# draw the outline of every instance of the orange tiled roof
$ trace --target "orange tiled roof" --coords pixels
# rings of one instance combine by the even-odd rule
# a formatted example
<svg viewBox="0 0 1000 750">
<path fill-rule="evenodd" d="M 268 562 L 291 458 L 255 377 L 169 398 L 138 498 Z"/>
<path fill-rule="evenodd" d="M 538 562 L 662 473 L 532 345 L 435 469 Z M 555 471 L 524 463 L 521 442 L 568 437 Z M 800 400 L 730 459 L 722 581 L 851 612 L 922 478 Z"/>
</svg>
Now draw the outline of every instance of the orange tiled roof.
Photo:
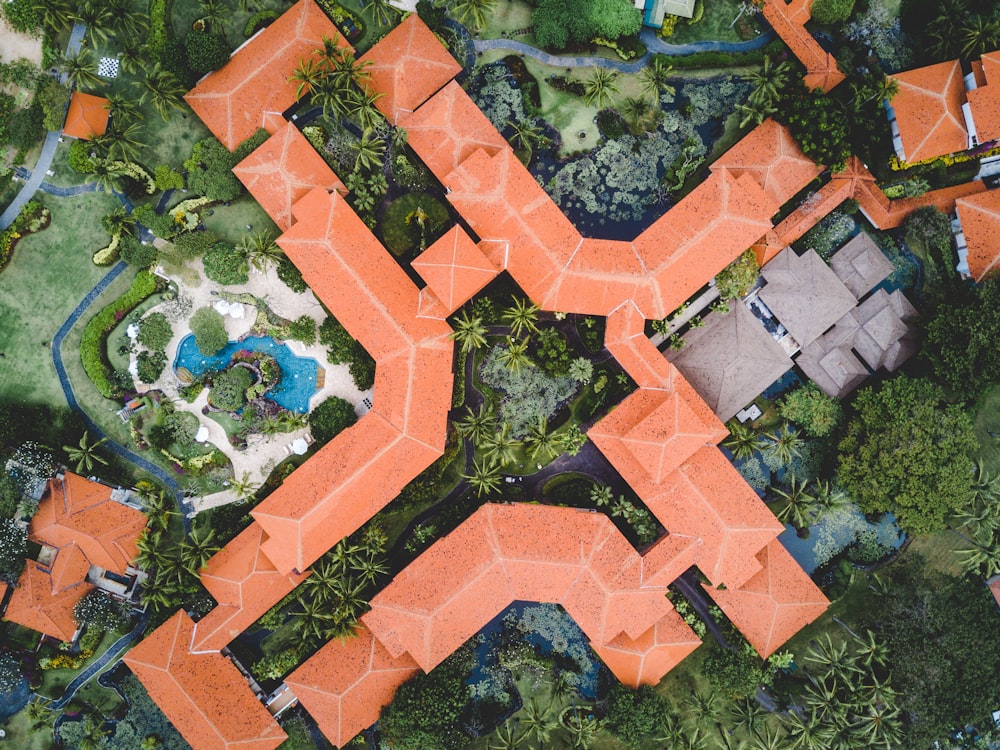
<svg viewBox="0 0 1000 750">
<path fill-rule="evenodd" d="M 26 566 L 13 590 L 4 618 L 10 621 L 57 639 L 65 641 L 71 641 L 78 627 L 72 614 L 76 603 L 94 587 L 84 580 L 90 567 L 83 554 L 76 545 L 71 543 L 58 551 L 56 559 L 50 571 L 35 561 L 28 561 Z"/>
<path fill-rule="evenodd" d="M 1000 139 L 1000 50 L 983 55 L 976 71 L 977 88 L 966 92 L 976 129 L 979 142 L 985 142 Z M 976 63 L 972 64 L 976 70 Z"/>
<path fill-rule="evenodd" d="M 263 124 L 268 113 L 282 113 L 295 102 L 295 85 L 288 80 L 298 63 L 322 47 L 324 38 L 334 39 L 340 47 L 349 47 L 333 23 L 313 0 L 301 0 L 243 46 L 223 67 L 203 78 L 184 98 L 203 122 L 226 147 L 232 150 Z"/>
<path fill-rule="evenodd" d="M 846 77 L 839 71 L 836 60 L 820 46 L 804 26 L 811 19 L 810 0 L 800 0 L 787 4 L 782 0 L 765 0 L 762 14 L 806 69 L 807 73 L 803 80 L 808 89 L 818 88 L 828 92 Z"/>
<path fill-rule="evenodd" d="M 360 625 L 348 640 L 332 640 L 289 675 L 284 681 L 317 723 L 324 734 L 335 746 L 343 747 L 356 735 L 371 725 L 378 719 L 381 708 L 391 702 L 396 689 L 421 670 L 407 653 L 393 657 L 366 627 Z"/>
<path fill-rule="evenodd" d="M 314 188 L 319 187 L 346 193 L 346 189 L 338 177 L 293 123 L 288 122 L 261 146 L 232 169 L 234 173 L 281 230 L 287 230 L 292 222 L 291 207 Z"/>
<path fill-rule="evenodd" d="M 141 512 L 111 499 L 111 488 L 67 471 L 61 481 L 57 478 L 49 481 L 47 493 L 41 502 L 30 526 L 29 538 L 33 541 L 59 548 L 72 543 L 77 544 L 92 564 L 120 573 L 124 571 L 138 553 L 135 544 L 145 526 L 145 517 Z"/>
<path fill-rule="evenodd" d="M 446 315 L 453 312 L 483 288 L 498 274 L 498 270 L 483 254 L 477 245 L 459 225 L 456 225 L 414 260 L 412 266 L 427 283 L 430 290 L 441 304 Z"/>
<path fill-rule="evenodd" d="M 956 208 L 968 249 L 968 259 L 969 273 L 978 282 L 991 273 L 995 273 L 1000 256 L 1000 198 L 1000 190 L 992 190 L 980 194 L 959 199 L 956 203 Z"/>
<path fill-rule="evenodd" d="M 218 653 L 195 655 L 189 651 L 195 625 L 184 611 L 179 611 L 125 655 L 124 661 L 141 682 L 151 697 L 189 744 L 200 750 L 274 750 L 287 736 L 252 692 L 245 678 L 227 658 Z"/>
<path fill-rule="evenodd" d="M 416 13 L 410 15 L 359 59 L 369 64 L 370 80 L 364 84 L 366 89 L 383 94 L 374 104 L 394 125 L 402 113 L 411 112 L 461 72 L 462 68 Z"/>
<path fill-rule="evenodd" d="M 259 524 L 253 523 L 211 558 L 201 577 L 202 584 L 217 602 L 217 606 L 195 625 L 191 647 L 194 652 L 219 651 L 245 630 L 306 577 L 280 573 L 260 548 L 265 536 Z"/>
<path fill-rule="evenodd" d="M 88 140 L 103 135 L 106 131 L 110 113 L 108 100 L 98 96 L 74 91 L 71 97 L 63 130 L 64 134 L 77 139 Z"/>
<path fill-rule="evenodd" d="M 760 566 L 759 572 L 741 586 L 722 589 L 705 586 L 706 590 L 762 657 L 769 656 L 794 634 L 821 615 L 830 603 L 778 540 L 773 540 L 757 556 Z"/>
<path fill-rule="evenodd" d="M 803 189 L 822 172 L 823 168 L 804 155 L 788 129 L 773 119 L 768 118 L 714 162 L 710 168 L 713 173 L 725 167 L 736 177 L 749 173 L 773 200 L 780 206 Z"/>
<path fill-rule="evenodd" d="M 906 161 L 914 162 L 941 156 L 968 148 L 968 135 L 961 107 L 965 100 L 965 87 L 960 61 L 954 60 L 894 74 L 892 78 L 899 83 L 899 91 L 890 104 L 895 114 Z"/>
</svg>

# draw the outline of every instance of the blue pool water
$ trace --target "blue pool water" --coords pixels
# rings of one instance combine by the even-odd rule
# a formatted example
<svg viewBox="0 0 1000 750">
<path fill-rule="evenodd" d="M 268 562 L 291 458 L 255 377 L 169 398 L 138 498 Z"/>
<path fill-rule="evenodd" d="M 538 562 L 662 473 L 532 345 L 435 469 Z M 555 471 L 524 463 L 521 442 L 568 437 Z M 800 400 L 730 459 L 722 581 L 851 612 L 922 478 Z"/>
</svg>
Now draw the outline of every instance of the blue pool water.
<svg viewBox="0 0 1000 750">
<path fill-rule="evenodd" d="M 231 341 L 215 355 L 208 357 L 202 354 L 196 345 L 194 334 L 189 334 L 179 344 L 174 364 L 175 369 L 183 367 L 196 377 L 208 371 L 216 371 L 224 368 L 236 352 L 243 350 L 265 353 L 275 358 L 283 374 L 280 383 L 265 394 L 266 398 L 291 411 L 306 413 L 309 409 L 309 399 L 316 391 L 316 377 L 318 365 L 316 359 L 297 356 L 284 344 L 279 344 L 270 337 L 248 337 L 241 341 Z"/>
</svg>

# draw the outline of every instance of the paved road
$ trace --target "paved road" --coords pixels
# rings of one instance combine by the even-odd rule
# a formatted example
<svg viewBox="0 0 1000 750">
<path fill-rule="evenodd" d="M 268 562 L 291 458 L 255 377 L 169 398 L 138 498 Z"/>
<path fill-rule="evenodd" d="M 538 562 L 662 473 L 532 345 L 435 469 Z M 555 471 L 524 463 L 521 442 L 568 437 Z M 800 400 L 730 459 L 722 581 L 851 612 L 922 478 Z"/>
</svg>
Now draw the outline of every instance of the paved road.
<svg viewBox="0 0 1000 750">
<path fill-rule="evenodd" d="M 20 212 L 23 207 L 40 187 L 46 174 L 50 169 L 61 135 L 61 131 L 48 131 L 39 158 L 32 173 L 19 193 L 0 216 L 0 230 L 8 228 Z M 74 24 L 66 51 L 71 54 L 78 52 L 81 46 L 86 27 L 81 24 Z M 65 82 L 64 74 L 60 79 Z"/>
<path fill-rule="evenodd" d="M 86 668 L 67 685 L 61 697 L 51 703 L 49 707 L 53 710 L 60 710 L 71 701 L 76 691 L 111 662 L 119 659 L 124 651 L 142 635 L 149 618 L 148 612 L 142 612 L 133 628 L 109 647 L 103 654 Z"/>
<path fill-rule="evenodd" d="M 54 365 L 68 405 L 81 414 L 88 430 L 97 438 L 108 437 L 93 421 L 80 406 L 76 398 L 62 359 L 61 346 L 66 335 L 81 316 L 108 285 L 123 272 L 128 265 L 120 260 L 109 272 L 82 300 L 54 336 L 51 346 Z M 190 533 L 190 519 L 186 516 L 194 510 L 193 505 L 184 498 L 183 491 L 174 478 L 163 469 L 138 455 L 125 447 L 109 439 L 104 445 L 107 450 L 135 464 L 156 477 L 173 494 L 181 512 L 186 532 Z"/>
<path fill-rule="evenodd" d="M 524 42 L 512 39 L 497 39 L 475 40 L 474 45 L 476 52 L 499 49 L 507 50 L 529 56 L 543 63 L 557 67 L 575 68 L 580 67 L 600 67 L 623 73 L 636 73 L 646 66 L 653 53 L 681 56 L 708 51 L 741 52 L 759 49 L 775 38 L 774 31 L 769 31 L 750 41 L 733 43 L 712 41 L 698 42 L 680 45 L 669 44 L 660 39 L 652 29 L 644 28 L 640 33 L 641 40 L 646 44 L 648 51 L 643 57 L 631 62 L 592 56 L 570 56 L 554 55 Z"/>
</svg>

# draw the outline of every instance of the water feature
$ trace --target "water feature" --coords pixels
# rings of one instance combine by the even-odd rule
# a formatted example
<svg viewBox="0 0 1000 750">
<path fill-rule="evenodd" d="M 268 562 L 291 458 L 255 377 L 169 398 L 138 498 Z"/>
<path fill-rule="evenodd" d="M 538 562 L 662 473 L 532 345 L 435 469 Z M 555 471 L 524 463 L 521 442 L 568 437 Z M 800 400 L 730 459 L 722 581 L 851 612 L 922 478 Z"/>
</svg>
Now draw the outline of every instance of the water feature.
<svg viewBox="0 0 1000 750">
<path fill-rule="evenodd" d="M 871 523 L 857 507 L 851 506 L 845 509 L 833 511 L 809 528 L 809 537 L 801 539 L 792 525 L 786 523 L 786 529 L 778 538 L 795 560 L 810 574 L 842 552 L 857 541 L 868 538 L 888 553 L 899 548 L 906 537 L 896 524 L 892 513 L 883 514 L 877 522 Z"/>
<path fill-rule="evenodd" d="M 309 411 L 309 400 L 316 391 L 316 380 L 318 365 L 316 359 L 296 356 L 286 344 L 276 342 L 273 338 L 264 336 L 252 336 L 239 341 L 230 341 L 223 349 L 211 356 L 204 355 L 197 347 L 194 335 L 190 334 L 179 343 L 174 364 L 174 369 L 184 368 L 197 377 L 209 371 L 219 371 L 227 366 L 235 353 L 242 351 L 250 351 L 270 355 L 277 361 L 282 373 L 280 382 L 264 394 L 266 398 L 291 411 L 305 413 Z"/>
</svg>

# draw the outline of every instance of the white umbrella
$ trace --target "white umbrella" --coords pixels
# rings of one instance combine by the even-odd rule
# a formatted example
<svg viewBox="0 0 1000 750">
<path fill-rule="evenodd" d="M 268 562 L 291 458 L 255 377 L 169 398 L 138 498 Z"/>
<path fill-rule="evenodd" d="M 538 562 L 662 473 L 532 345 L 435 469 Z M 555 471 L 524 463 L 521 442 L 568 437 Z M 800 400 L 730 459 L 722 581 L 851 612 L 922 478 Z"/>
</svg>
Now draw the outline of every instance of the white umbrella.
<svg viewBox="0 0 1000 750">
<path fill-rule="evenodd" d="M 206 442 L 209 436 L 209 431 L 207 427 L 203 425 L 201 425 L 198 430 L 194 439 L 196 442 L 201 443 Z"/>
<path fill-rule="evenodd" d="M 302 438 L 297 438 L 292 442 L 291 447 L 292 452 L 297 455 L 304 455 L 308 449 L 308 445 L 306 441 Z"/>
<path fill-rule="evenodd" d="M 139 326 L 134 323 L 130 323 L 127 328 L 126 331 L 128 337 L 133 340 L 137 338 L 139 331 Z"/>
<path fill-rule="evenodd" d="M 229 302 L 224 300 L 220 300 L 214 304 L 214 309 L 222 315 L 226 315 L 230 312 L 231 306 Z"/>
<path fill-rule="evenodd" d="M 240 319 L 244 317 L 245 309 L 243 303 L 231 303 L 229 310 L 229 314 L 232 318 L 236 319 Z"/>
</svg>

